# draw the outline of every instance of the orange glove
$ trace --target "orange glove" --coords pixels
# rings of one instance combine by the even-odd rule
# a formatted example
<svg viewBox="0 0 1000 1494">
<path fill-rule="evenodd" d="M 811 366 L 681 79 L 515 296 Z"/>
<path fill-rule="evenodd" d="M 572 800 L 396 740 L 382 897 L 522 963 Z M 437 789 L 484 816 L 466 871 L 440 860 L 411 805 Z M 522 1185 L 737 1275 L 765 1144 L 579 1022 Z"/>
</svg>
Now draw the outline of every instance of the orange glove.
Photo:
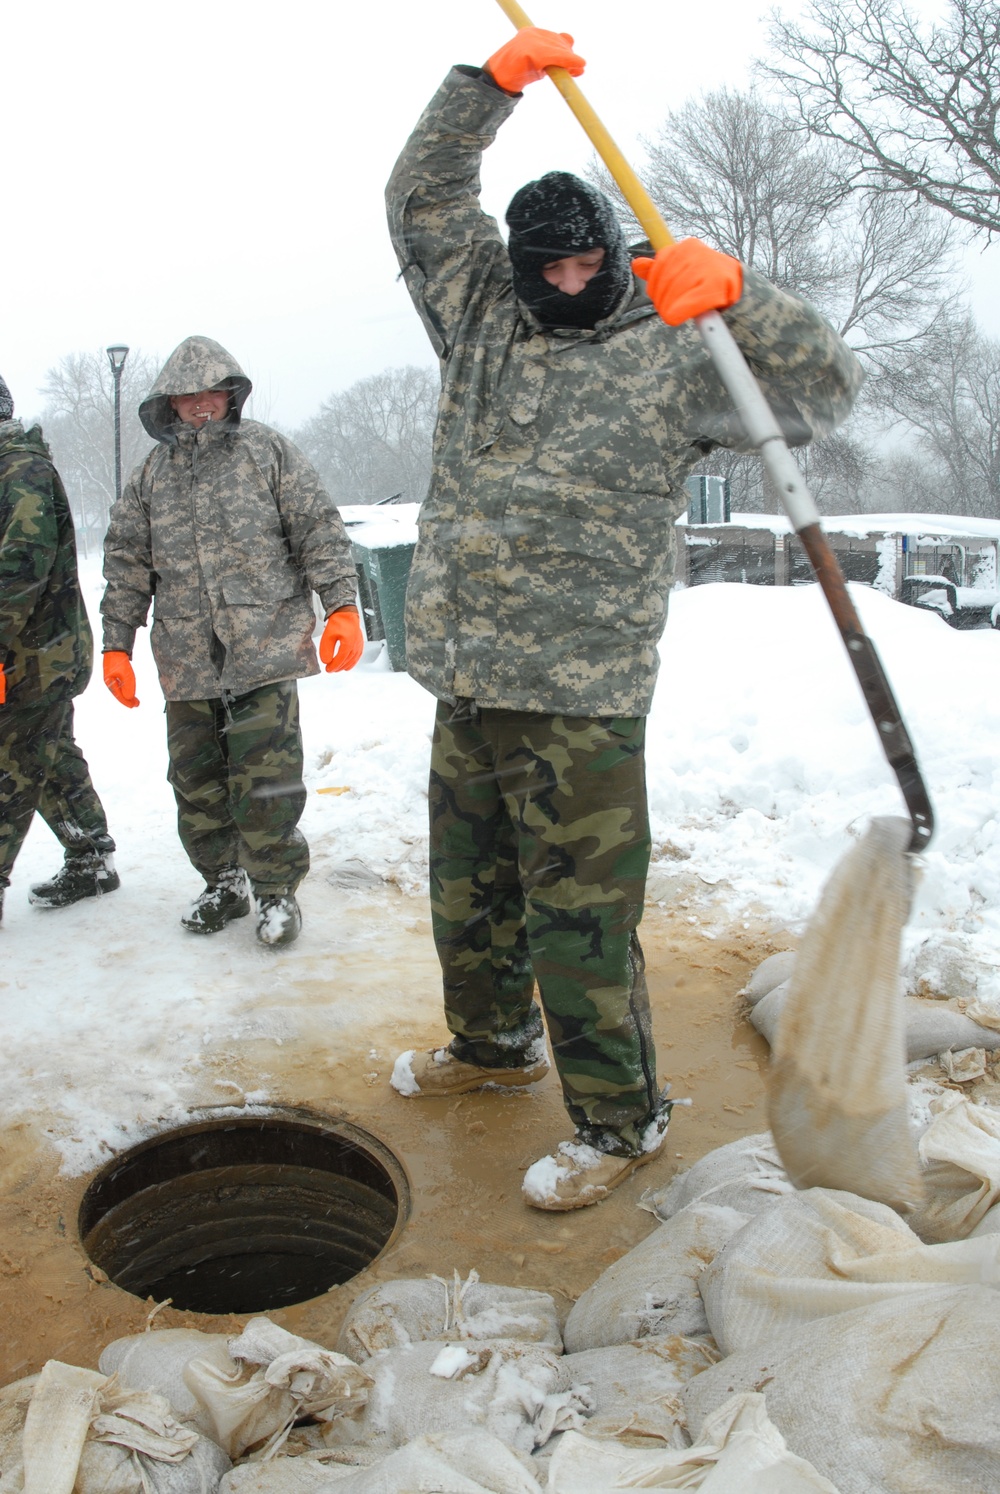
<svg viewBox="0 0 1000 1494">
<path fill-rule="evenodd" d="M 708 311 L 726 309 L 741 298 L 743 283 L 742 264 L 734 258 L 711 248 L 698 238 L 690 237 L 660 249 L 654 259 L 645 257 L 632 260 L 632 271 L 646 282 L 649 295 L 661 317 L 672 327 Z"/>
<path fill-rule="evenodd" d="M 119 703 L 128 708 L 136 708 L 140 703 L 135 694 L 136 683 L 133 669 L 128 655 L 122 651 L 108 651 L 103 656 L 103 674 L 105 684 Z"/>
<path fill-rule="evenodd" d="M 0 704 L 4 704 L 6 700 L 6 679 L 3 667 L 4 666 L 0 665 Z"/>
<path fill-rule="evenodd" d="M 520 94 L 527 84 L 540 80 L 546 68 L 552 66 L 562 67 L 573 76 L 580 76 L 586 67 L 583 59 L 573 52 L 573 37 L 566 33 L 557 33 L 535 27 L 528 27 L 520 30 L 487 60 L 485 68 L 501 89 L 510 94 Z"/>
<path fill-rule="evenodd" d="M 328 672 L 348 671 L 355 666 L 362 656 L 365 641 L 358 612 L 354 606 L 348 606 L 331 613 L 327 618 L 319 646 L 319 657 Z"/>
</svg>

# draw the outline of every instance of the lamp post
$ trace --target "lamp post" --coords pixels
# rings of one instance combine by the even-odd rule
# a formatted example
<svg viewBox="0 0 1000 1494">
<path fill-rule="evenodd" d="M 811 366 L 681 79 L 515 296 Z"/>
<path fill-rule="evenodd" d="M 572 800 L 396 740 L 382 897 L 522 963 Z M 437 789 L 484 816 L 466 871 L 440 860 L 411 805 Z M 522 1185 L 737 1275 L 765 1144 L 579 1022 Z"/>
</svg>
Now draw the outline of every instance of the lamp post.
<svg viewBox="0 0 1000 1494">
<path fill-rule="evenodd" d="M 128 346 L 117 345 L 106 348 L 114 379 L 114 435 L 115 457 L 115 489 L 116 501 L 120 500 L 122 491 L 121 472 L 121 422 L 120 418 L 121 400 L 121 381 L 124 364 L 129 350 Z"/>
</svg>

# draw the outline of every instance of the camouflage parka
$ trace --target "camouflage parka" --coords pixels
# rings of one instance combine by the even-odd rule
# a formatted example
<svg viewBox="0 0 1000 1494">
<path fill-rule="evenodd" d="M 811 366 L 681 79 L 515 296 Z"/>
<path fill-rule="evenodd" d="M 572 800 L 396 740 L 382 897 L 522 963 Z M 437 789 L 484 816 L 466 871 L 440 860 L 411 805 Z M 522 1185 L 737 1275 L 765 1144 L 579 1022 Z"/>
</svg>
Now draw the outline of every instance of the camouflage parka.
<svg viewBox="0 0 1000 1494">
<path fill-rule="evenodd" d="M 43 698 L 72 698 L 84 690 L 90 677 L 92 664 L 92 636 L 78 580 L 74 527 L 65 491 L 38 426 L 25 430 L 20 420 L 0 421 L 0 656 L 7 682 L 6 708 L 31 704 Z"/>
<path fill-rule="evenodd" d="M 440 699 L 471 698 L 485 706 L 581 716 L 646 714 L 651 703 L 674 563 L 674 522 L 686 502 L 684 480 L 697 461 L 716 446 L 747 448 L 748 441 L 693 323 L 671 329 L 660 319 L 637 279 L 616 311 L 593 330 L 544 328 L 514 296 L 510 262 L 496 222 L 479 207 L 480 156 L 518 103 L 474 68 L 454 68 L 428 107 L 397 162 L 386 191 L 390 231 L 407 286 L 440 359 L 443 377 L 430 490 L 421 510 L 407 597 L 407 659 L 410 673 Z M 847 415 L 862 376 L 851 351 L 815 310 L 746 269 L 743 296 L 725 318 L 794 445 L 829 432 Z"/>
<path fill-rule="evenodd" d="M 241 419 L 241 409 L 252 385 L 230 354 L 210 339 L 192 336 L 174 351 L 140 408 L 140 419 L 158 444 L 134 473 L 112 513 L 105 545 L 104 650 L 131 653 L 137 628 L 145 624 L 151 598 L 155 598 L 151 645 L 167 700 L 210 699 L 227 692 L 238 696 L 262 685 L 318 673 L 311 592 L 316 592 L 326 613 L 355 601 L 356 573 L 343 520 L 311 464 L 291 442 L 265 425 Z M 176 420 L 169 396 L 220 387 L 230 390 L 230 412 L 226 419 L 196 428 Z"/>
</svg>

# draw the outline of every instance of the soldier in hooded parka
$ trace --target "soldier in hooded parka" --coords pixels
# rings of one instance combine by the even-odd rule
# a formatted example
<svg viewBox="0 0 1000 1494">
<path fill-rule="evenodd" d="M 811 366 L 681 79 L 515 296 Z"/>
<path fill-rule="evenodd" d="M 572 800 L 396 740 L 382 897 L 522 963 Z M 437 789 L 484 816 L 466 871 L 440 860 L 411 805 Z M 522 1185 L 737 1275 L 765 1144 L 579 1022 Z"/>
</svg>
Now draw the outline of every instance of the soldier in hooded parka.
<svg viewBox="0 0 1000 1494">
<path fill-rule="evenodd" d="M 75 536 L 68 498 L 41 431 L 14 418 L 14 403 L 6 382 L 0 377 L 0 915 L 14 862 L 37 810 L 64 848 L 63 866 L 50 880 L 30 887 L 29 902 L 41 908 L 57 908 L 117 890 L 121 883 L 112 858 L 115 846 L 87 764 L 73 734 L 74 699 L 88 686 L 92 667 L 92 636 L 78 577 Z"/>
<path fill-rule="evenodd" d="M 138 705 L 131 657 L 135 636 L 154 601 L 151 645 L 166 703 L 169 780 L 175 793 L 181 844 L 206 885 L 181 921 L 193 933 L 214 933 L 251 911 L 247 885 L 255 898 L 257 938 L 268 947 L 290 943 L 302 927 L 295 891 L 309 868 L 309 849 L 297 825 L 306 801 L 296 679 L 317 673 L 312 592 L 318 595 L 326 620 L 319 651 L 327 670 L 351 669 L 363 652 L 352 551 L 342 520 L 313 467 L 289 440 L 263 424 L 241 418 L 252 383 L 229 353 L 211 338 L 189 337 L 172 353 L 138 412 L 156 446 L 134 474 L 112 512 L 105 545 L 104 678 L 113 695 L 126 707 Z"/>
<path fill-rule="evenodd" d="M 529 84 L 551 65 L 583 72 L 567 36 L 528 27 L 480 67 L 454 67 L 420 119 L 390 178 L 386 193 L 390 231 L 407 286 L 441 362 L 442 382 L 431 485 L 421 511 L 406 608 L 408 669 L 438 699 L 429 787 L 431 908 L 451 1041 L 443 1048 L 400 1056 L 392 1083 L 404 1095 L 452 1095 L 489 1085 L 527 1086 L 544 1077 L 547 1061 L 536 984 L 574 1136 L 529 1169 L 521 1189 L 528 1204 L 558 1211 L 593 1203 L 662 1149 L 670 1105 L 657 1079 L 642 952 L 637 935 L 651 850 L 644 773 L 644 726 L 652 700 L 674 563 L 674 523 L 686 502 L 684 478 L 715 447 L 747 449 L 747 439 L 691 318 L 713 308 L 723 313 L 793 445 L 829 433 L 847 414 L 862 377 L 854 355 L 815 310 L 697 239 L 633 263 L 608 199 L 568 172 L 551 172 L 520 190 L 509 205 L 507 244 L 478 201 L 481 157 Z"/>
</svg>

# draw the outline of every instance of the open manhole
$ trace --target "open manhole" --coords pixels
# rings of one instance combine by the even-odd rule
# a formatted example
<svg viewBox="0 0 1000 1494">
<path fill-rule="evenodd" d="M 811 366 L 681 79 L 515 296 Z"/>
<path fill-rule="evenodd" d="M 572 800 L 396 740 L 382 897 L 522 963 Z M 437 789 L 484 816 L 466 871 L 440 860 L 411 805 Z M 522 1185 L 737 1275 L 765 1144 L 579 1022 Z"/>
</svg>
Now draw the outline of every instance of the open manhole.
<svg viewBox="0 0 1000 1494">
<path fill-rule="evenodd" d="M 347 1123 L 269 1116 L 219 1120 L 194 1124 L 161 1135 L 118 1157 L 93 1180 L 82 1200 L 79 1218 L 80 1238 L 87 1254 L 119 1287 L 142 1298 L 171 1299 L 177 1309 L 216 1314 L 260 1312 L 304 1301 L 353 1278 L 378 1256 L 408 1212 L 408 1192 L 404 1171 L 392 1153 L 373 1136 Z"/>
</svg>

